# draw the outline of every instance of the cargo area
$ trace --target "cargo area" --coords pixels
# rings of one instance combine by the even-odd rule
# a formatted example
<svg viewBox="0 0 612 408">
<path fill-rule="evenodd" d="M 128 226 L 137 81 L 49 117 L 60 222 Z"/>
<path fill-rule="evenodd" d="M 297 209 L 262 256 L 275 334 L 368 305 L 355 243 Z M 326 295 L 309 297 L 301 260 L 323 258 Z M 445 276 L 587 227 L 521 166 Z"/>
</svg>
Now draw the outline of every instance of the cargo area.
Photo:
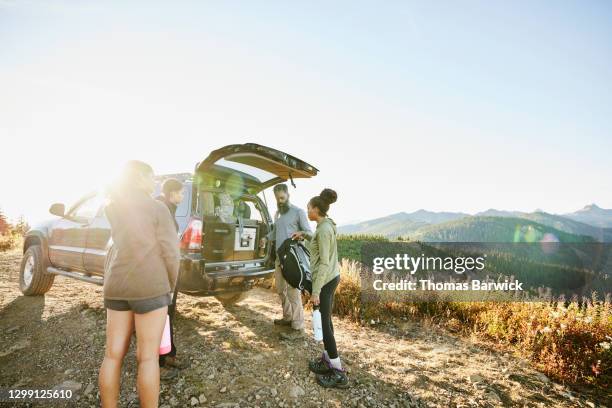
<svg viewBox="0 0 612 408">
<path fill-rule="evenodd" d="M 267 246 L 262 246 L 262 238 L 266 236 L 269 230 L 267 215 L 257 197 L 244 195 L 234 198 L 227 191 L 220 191 L 200 190 L 198 202 L 203 220 L 202 255 L 207 262 L 221 262 L 257 260 L 261 260 L 265 257 Z"/>
</svg>

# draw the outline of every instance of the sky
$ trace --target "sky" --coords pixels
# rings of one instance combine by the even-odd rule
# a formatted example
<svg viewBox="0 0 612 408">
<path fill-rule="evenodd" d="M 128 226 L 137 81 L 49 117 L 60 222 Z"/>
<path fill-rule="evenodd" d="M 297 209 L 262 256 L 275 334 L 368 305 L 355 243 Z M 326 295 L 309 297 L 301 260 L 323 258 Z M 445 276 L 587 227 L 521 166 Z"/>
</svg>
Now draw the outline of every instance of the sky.
<svg viewBox="0 0 612 408">
<path fill-rule="evenodd" d="M 612 3 L 604 1 L 481 2 L 351 1 L 324 2 L 238 1 L 216 2 L 0 1 L 0 207 L 12 220 L 23 214 L 32 224 L 50 217 L 47 210 L 53 202 L 71 203 L 87 192 L 105 185 L 129 158 L 149 162 L 159 174 L 191 171 L 212 150 L 228 144 L 252 142 L 274 147 L 307 161 L 321 170 L 316 178 L 297 181 L 291 200 L 301 206 L 327 186 L 336 190 L 339 197 L 329 213 L 339 224 L 421 209 L 473 213 L 491 208 L 524 211 L 572 212 L 591 202 L 612 209 Z"/>
</svg>

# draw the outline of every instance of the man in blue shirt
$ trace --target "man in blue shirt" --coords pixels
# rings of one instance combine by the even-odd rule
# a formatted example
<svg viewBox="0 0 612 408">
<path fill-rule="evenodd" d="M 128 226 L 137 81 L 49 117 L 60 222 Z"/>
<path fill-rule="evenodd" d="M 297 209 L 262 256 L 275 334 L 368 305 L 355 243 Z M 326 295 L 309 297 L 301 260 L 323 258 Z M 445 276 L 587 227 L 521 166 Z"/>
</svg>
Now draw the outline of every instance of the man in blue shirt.
<svg viewBox="0 0 612 408">
<path fill-rule="evenodd" d="M 273 229 L 269 233 L 267 238 L 275 242 L 276 252 L 285 240 L 293 237 L 295 233 L 300 232 L 308 239 L 312 236 L 312 233 L 305 211 L 289 203 L 289 195 L 287 185 L 283 184 L 276 184 L 273 189 L 277 204 L 278 209 L 274 218 L 275 220 Z M 275 279 L 276 289 L 281 299 L 283 314 L 282 318 L 273 320 L 275 325 L 292 327 L 291 335 L 281 334 L 281 338 L 292 339 L 303 335 L 304 327 L 304 316 L 301 293 L 298 289 L 291 286 L 286 282 L 282 274 L 279 260 L 277 255 L 275 265 Z"/>
</svg>

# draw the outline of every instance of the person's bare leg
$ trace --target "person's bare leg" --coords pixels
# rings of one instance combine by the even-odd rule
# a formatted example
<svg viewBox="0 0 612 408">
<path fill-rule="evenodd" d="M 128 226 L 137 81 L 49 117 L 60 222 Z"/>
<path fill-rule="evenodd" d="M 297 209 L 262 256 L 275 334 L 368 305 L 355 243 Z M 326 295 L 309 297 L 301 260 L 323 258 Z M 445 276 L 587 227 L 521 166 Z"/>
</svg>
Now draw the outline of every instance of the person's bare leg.
<svg viewBox="0 0 612 408">
<path fill-rule="evenodd" d="M 167 314 L 167 306 L 144 314 L 135 314 L 135 322 L 137 342 L 137 348 L 136 352 L 138 364 L 138 373 L 137 382 L 140 405 L 141 408 L 154 408 L 158 407 L 160 382 L 159 363 L 159 349 Z"/>
<path fill-rule="evenodd" d="M 129 348 L 130 341 L 134 325 L 133 312 L 129 311 L 116 311 L 107 309 L 106 339 L 105 354 L 99 373 L 99 385 L 101 400 L 101 406 L 104 408 L 113 408 L 117 407 L 119 397 L 121 369 L 123 359 Z"/>
</svg>

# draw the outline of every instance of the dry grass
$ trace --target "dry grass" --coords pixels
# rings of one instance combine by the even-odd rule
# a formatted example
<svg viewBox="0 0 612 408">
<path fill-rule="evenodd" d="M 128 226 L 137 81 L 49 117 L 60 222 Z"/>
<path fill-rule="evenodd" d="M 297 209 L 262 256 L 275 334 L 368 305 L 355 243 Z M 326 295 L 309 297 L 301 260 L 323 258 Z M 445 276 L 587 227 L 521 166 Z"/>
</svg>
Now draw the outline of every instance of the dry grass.
<svg viewBox="0 0 612 408">
<path fill-rule="evenodd" d="M 556 302 L 552 303 L 536 302 L 448 302 L 442 301 L 409 303 L 389 300 L 380 302 L 361 302 L 361 287 L 358 262 L 342 260 L 342 280 L 336 293 L 334 312 L 355 321 L 388 320 L 405 317 L 431 320 L 453 331 L 478 337 L 515 350 L 532 361 L 536 367 L 555 379 L 573 383 L 590 384 L 600 387 L 609 387 L 612 383 L 612 299 L 598 299 L 596 295 L 589 299 Z"/>
<path fill-rule="evenodd" d="M 14 233 L 10 233 L 8 234 L 4 234 L 0 235 L 0 251 L 8 251 L 15 248 L 19 247 L 23 242 L 23 238 L 20 234 Z"/>
<path fill-rule="evenodd" d="M 378 302 L 362 302 L 362 294 L 359 261 L 343 259 L 341 263 L 341 280 L 335 295 L 334 314 L 357 322 L 366 323 L 372 321 L 391 321 L 395 319 L 408 318 L 430 321 L 467 336 L 474 336 L 514 351 L 531 360 L 537 368 L 551 377 L 561 381 L 578 384 L 588 384 L 604 388 L 612 385 L 612 302 L 610 298 L 600 299 L 594 294 L 591 299 L 552 302 L 455 302 L 445 301 L 415 302 L 399 302 L 391 298 Z M 308 300 L 305 296 L 304 303 L 309 308 Z"/>
</svg>

